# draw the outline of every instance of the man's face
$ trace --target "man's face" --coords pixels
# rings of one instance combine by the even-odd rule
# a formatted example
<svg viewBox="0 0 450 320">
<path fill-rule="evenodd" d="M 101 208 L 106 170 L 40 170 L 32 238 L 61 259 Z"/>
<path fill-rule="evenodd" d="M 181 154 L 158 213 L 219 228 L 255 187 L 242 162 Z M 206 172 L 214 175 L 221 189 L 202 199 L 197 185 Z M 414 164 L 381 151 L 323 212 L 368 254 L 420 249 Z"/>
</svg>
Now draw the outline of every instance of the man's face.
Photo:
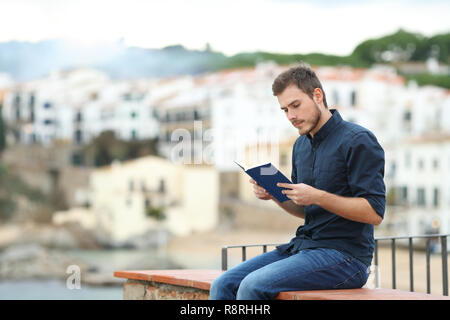
<svg viewBox="0 0 450 320">
<path fill-rule="evenodd" d="M 295 85 L 289 85 L 282 93 L 277 96 L 279 103 L 287 118 L 298 130 L 300 135 L 304 135 L 310 133 L 313 135 L 317 130 L 316 128 L 319 122 L 321 115 L 321 110 L 314 100 L 313 100 L 305 93 Z"/>
</svg>

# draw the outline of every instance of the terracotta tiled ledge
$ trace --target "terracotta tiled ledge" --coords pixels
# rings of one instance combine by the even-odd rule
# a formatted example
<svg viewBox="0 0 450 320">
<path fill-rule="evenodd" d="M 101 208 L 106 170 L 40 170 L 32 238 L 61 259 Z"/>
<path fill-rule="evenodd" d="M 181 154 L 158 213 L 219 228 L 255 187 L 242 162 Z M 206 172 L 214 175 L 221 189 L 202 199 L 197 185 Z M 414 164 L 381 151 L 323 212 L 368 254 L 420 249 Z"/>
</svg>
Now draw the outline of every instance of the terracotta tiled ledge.
<svg viewBox="0 0 450 320">
<path fill-rule="evenodd" d="M 204 300 L 209 298 L 209 292 L 210 286 L 214 279 L 224 272 L 220 270 L 138 270 L 136 271 L 115 271 L 114 277 L 128 279 L 124 284 L 123 298 L 126 300 L 159 300 L 163 299 L 180 300 L 186 299 L 193 300 Z M 450 300 L 449 296 L 433 295 L 422 293 L 380 288 L 376 289 L 360 288 L 362 289 L 328 290 L 300 291 L 282 292 L 275 298 L 279 300 Z"/>
<path fill-rule="evenodd" d="M 214 279 L 218 277 L 223 271 L 219 270 L 207 270 L 198 269 L 194 270 L 161 270 L 117 271 L 113 273 L 115 277 L 129 279 L 124 283 L 123 300 L 182 300 L 186 299 L 193 300 L 204 300 L 209 299 L 209 292 L 210 286 Z"/>
<path fill-rule="evenodd" d="M 434 295 L 416 292 L 412 292 L 399 290 L 379 288 L 374 289 L 364 288 L 359 289 L 324 290 L 303 291 L 282 292 L 275 298 L 281 300 L 450 300 L 450 297 L 446 296 Z"/>
</svg>

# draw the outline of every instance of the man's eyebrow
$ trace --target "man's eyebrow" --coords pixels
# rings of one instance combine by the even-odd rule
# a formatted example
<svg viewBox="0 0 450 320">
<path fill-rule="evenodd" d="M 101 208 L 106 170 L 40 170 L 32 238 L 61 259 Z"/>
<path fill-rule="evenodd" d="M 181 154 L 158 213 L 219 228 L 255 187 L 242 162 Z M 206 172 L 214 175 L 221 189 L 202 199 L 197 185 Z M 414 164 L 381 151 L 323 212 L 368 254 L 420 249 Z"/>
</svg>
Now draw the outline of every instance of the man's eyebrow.
<svg viewBox="0 0 450 320">
<path fill-rule="evenodd" d="M 291 102 L 285 107 L 281 107 L 281 109 L 283 109 L 297 102 L 301 102 L 300 101 L 299 99 L 296 99 Z"/>
</svg>

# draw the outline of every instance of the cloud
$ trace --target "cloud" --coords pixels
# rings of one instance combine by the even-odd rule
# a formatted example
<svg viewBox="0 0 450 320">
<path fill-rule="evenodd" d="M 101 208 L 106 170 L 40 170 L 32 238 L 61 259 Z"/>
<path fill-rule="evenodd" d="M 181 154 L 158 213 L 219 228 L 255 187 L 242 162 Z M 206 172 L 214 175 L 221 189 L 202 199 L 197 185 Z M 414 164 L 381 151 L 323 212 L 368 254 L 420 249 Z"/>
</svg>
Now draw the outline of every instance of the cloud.
<svg viewBox="0 0 450 320">
<path fill-rule="evenodd" d="M 34 41 L 51 38 L 62 38 L 73 39 L 83 42 L 112 42 L 124 38 L 127 45 L 147 47 L 161 47 L 178 43 L 194 49 L 203 48 L 207 41 L 211 43 L 214 49 L 230 54 L 245 51 L 254 51 L 258 50 L 297 53 L 319 52 L 348 55 L 358 43 L 368 38 L 381 36 L 395 31 L 400 28 L 429 35 L 450 30 L 450 25 L 447 18 L 450 12 L 450 3 L 442 1 L 358 1 L 354 0 L 336 1 L 276 1 L 238 0 L 218 1 L 195 0 L 185 1 L 177 0 L 155 1 L 133 0 L 67 0 L 63 1 L 47 0 L 1 0 L 0 11 L 5 13 L 0 20 L 0 41 L 17 39 Z"/>
</svg>

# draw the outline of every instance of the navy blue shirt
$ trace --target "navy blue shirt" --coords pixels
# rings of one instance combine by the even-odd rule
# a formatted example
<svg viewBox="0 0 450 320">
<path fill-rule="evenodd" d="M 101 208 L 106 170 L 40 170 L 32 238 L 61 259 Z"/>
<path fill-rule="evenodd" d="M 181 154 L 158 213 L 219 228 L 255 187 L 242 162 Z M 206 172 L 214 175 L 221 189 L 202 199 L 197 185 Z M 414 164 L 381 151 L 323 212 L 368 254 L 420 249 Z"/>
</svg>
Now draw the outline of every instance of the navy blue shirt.
<svg viewBox="0 0 450 320">
<path fill-rule="evenodd" d="M 383 218 L 385 210 L 384 157 L 384 152 L 373 133 L 359 125 L 344 121 L 337 110 L 331 110 L 332 116 L 311 139 L 310 134 L 299 136 L 294 145 L 292 159 L 292 180 L 293 184 L 304 183 L 327 192 L 346 197 L 362 197 L 366 199 L 376 212 Z M 358 259 L 368 266 L 371 264 L 374 248 L 374 225 L 352 221 L 330 212 L 316 205 L 304 206 L 305 218 L 305 223 L 297 229 L 296 235 L 289 243 L 276 247 L 279 251 L 293 254 L 303 249 L 316 248 L 333 248 Z"/>
</svg>

